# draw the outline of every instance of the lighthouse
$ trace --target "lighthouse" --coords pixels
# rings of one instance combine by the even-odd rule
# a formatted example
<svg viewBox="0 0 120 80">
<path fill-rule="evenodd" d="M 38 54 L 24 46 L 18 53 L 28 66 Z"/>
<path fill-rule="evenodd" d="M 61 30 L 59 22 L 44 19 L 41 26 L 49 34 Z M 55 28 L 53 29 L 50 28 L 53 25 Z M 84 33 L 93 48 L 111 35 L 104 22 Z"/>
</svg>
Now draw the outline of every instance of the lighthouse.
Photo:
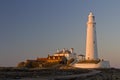
<svg viewBox="0 0 120 80">
<path fill-rule="evenodd" d="M 95 18 L 92 12 L 90 12 L 88 16 L 87 27 L 86 33 L 87 31 L 86 36 L 86 57 L 85 55 L 86 60 L 97 60 L 98 59 L 97 46 L 96 32 L 96 28 L 95 24 L 96 26 Z"/>
<path fill-rule="evenodd" d="M 87 26 L 86 33 L 86 52 L 85 59 L 78 60 L 73 66 L 73 67 L 82 68 L 110 68 L 110 64 L 109 61 L 103 60 L 105 59 L 100 59 L 98 56 L 97 48 L 97 44 L 96 31 L 96 26 L 95 17 L 91 11 L 88 16 Z"/>
</svg>

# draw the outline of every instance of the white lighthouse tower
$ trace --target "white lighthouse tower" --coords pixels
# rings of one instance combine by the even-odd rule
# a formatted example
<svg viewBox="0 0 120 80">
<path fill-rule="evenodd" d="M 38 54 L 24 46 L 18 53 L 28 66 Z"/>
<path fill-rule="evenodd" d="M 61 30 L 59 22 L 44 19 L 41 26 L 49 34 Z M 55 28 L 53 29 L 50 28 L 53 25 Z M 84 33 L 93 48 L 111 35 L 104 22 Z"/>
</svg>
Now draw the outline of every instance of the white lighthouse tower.
<svg viewBox="0 0 120 80">
<path fill-rule="evenodd" d="M 105 61 L 104 59 L 100 59 L 98 58 L 97 47 L 96 31 L 96 26 L 95 28 L 96 23 L 95 22 L 95 18 L 92 12 L 90 12 L 88 16 L 87 26 L 86 41 L 86 52 L 85 59 L 80 60 L 73 65 L 73 67 L 82 68 L 110 68 L 110 66 L 109 61 Z"/>
<path fill-rule="evenodd" d="M 97 46 L 96 33 L 96 28 L 95 24 L 96 26 L 95 19 L 95 18 L 92 12 L 90 12 L 90 14 L 88 16 L 87 29 L 86 42 L 86 57 L 85 55 L 86 60 L 97 60 L 98 59 Z"/>
</svg>

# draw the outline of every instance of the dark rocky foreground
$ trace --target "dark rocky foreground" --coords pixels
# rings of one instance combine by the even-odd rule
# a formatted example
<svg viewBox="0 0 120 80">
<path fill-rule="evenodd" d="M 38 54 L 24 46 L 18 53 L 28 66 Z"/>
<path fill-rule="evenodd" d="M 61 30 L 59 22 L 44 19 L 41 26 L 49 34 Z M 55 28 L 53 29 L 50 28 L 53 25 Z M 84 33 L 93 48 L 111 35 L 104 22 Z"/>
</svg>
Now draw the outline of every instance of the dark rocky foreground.
<svg viewBox="0 0 120 80">
<path fill-rule="evenodd" d="M 0 80 L 120 80 L 120 69 L 116 69 L 112 68 L 108 69 L 94 69 L 90 70 L 86 69 L 76 69 L 72 68 L 66 69 L 36 69 L 20 68 L 2 68 L 4 67 L 0 68 Z M 94 72 L 92 75 L 92 71 Z M 98 73 L 95 73 L 96 72 Z M 66 77 L 67 76 L 69 77 Z"/>
</svg>

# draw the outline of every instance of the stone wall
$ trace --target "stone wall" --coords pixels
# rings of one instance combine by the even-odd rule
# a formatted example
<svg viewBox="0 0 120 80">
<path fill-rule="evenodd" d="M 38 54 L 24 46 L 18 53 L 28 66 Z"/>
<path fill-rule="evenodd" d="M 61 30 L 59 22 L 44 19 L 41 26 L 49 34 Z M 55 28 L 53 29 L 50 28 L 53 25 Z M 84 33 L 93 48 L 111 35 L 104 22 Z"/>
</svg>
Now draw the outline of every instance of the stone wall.
<svg viewBox="0 0 120 80">
<path fill-rule="evenodd" d="M 110 68 L 110 66 L 109 61 L 100 61 L 100 62 L 96 64 L 97 63 L 77 63 L 73 65 L 73 67 L 82 68 Z"/>
</svg>

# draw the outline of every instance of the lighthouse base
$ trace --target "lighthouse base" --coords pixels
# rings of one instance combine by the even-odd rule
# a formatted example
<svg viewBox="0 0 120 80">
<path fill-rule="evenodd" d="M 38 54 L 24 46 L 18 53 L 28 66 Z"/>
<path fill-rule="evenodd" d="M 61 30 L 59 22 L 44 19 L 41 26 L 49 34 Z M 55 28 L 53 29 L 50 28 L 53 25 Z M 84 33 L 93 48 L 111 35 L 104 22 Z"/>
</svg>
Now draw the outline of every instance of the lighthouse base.
<svg viewBox="0 0 120 80">
<path fill-rule="evenodd" d="M 79 62 L 74 64 L 73 67 L 80 68 L 110 68 L 110 66 L 109 61 L 101 61 L 98 63 L 79 63 Z"/>
</svg>

